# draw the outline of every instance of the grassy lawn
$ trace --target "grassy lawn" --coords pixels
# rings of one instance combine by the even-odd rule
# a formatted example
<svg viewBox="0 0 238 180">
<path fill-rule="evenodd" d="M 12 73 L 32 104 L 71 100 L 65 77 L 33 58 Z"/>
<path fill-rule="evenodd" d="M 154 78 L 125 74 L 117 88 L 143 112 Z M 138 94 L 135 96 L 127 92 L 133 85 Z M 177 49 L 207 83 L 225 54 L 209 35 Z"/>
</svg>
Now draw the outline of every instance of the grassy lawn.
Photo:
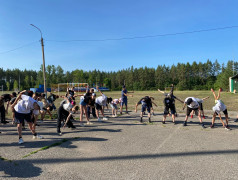
<svg viewBox="0 0 238 180">
<path fill-rule="evenodd" d="M 128 109 L 131 111 L 135 109 L 135 104 L 143 97 L 147 95 L 155 98 L 154 102 L 158 105 L 158 107 L 154 107 L 154 111 L 162 113 L 164 108 L 163 102 L 164 96 L 164 95 L 157 91 L 136 91 L 133 93 L 133 97 L 128 97 Z M 174 91 L 174 95 L 182 100 L 183 100 L 187 97 L 191 97 L 202 98 L 209 96 L 211 97 L 203 102 L 204 111 L 205 110 L 211 110 L 214 105 L 214 99 L 213 94 L 209 91 Z M 237 95 L 238 94 L 234 94 L 227 92 L 222 92 L 221 94 L 221 98 L 224 102 L 228 109 L 228 111 L 237 111 L 238 100 Z M 118 100 L 121 96 L 121 91 L 105 91 L 104 93 L 107 97 L 118 98 Z M 176 108 L 178 112 L 182 111 L 183 104 L 178 101 L 176 101 Z M 58 107 L 60 102 L 61 100 L 62 102 L 62 98 L 58 98 L 55 103 L 56 107 Z M 9 115 L 8 113 L 7 118 L 11 118 L 11 112 L 9 109 Z M 77 97 L 76 99 L 77 105 L 79 102 L 79 97 Z M 60 95 L 65 95 L 65 93 L 61 93 Z M 97 92 L 97 96 L 101 95 Z M 10 92 L 3 92 L 6 93 L 12 93 Z M 54 113 L 58 113 L 55 110 Z"/>
</svg>

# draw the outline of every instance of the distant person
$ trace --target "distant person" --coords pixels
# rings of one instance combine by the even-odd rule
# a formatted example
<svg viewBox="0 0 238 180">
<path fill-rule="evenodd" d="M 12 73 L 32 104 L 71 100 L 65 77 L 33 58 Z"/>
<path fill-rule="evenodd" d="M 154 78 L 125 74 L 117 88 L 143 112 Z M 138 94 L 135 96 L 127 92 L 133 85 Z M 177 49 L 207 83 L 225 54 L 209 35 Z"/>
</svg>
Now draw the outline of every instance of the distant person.
<svg viewBox="0 0 238 180">
<path fill-rule="evenodd" d="M 218 115 L 221 121 L 224 128 L 228 130 L 230 130 L 230 127 L 228 125 L 228 113 L 227 108 L 222 100 L 218 99 L 220 98 L 220 92 L 222 91 L 221 87 L 218 92 L 218 96 L 217 97 L 213 89 L 211 89 L 212 92 L 214 96 L 215 100 L 215 106 L 213 108 L 214 113 L 213 116 L 212 121 L 211 128 L 214 128 L 215 119 L 217 115 Z M 226 119 L 226 123 L 224 123 L 221 117 L 221 113 L 220 115 L 221 110 L 224 114 Z"/>
<path fill-rule="evenodd" d="M 97 87 L 98 92 L 102 93 L 101 94 L 101 96 L 97 97 L 95 101 L 96 113 L 99 123 L 100 122 L 102 121 L 99 116 L 99 111 L 100 111 L 103 117 L 103 120 L 107 120 L 109 119 L 105 117 L 104 112 L 104 107 L 106 106 L 107 100 L 107 96 L 101 92 L 99 88 Z"/>
<path fill-rule="evenodd" d="M 112 117 L 117 117 L 117 113 L 118 107 L 117 106 L 120 102 L 120 100 L 118 99 L 114 99 L 109 103 L 112 109 Z"/>
<path fill-rule="evenodd" d="M 184 122 L 184 126 L 187 126 L 187 121 L 188 117 L 192 111 L 193 109 L 194 111 L 196 116 L 198 116 L 198 118 L 202 127 L 202 128 L 206 128 L 202 121 L 200 110 L 199 104 L 196 99 L 197 98 L 191 97 L 189 97 L 185 99 L 184 104 L 183 111 L 186 105 L 187 106 L 187 110 L 185 120 Z"/>
<path fill-rule="evenodd" d="M 205 118 L 205 116 L 203 108 L 203 104 L 204 100 L 208 99 L 209 97 L 210 96 L 206 97 L 202 99 L 196 98 L 197 102 L 199 103 L 201 115 L 203 118 L 204 120 Z M 190 115 L 191 115 L 191 118 L 193 118 L 194 111 L 192 111 Z"/>
<path fill-rule="evenodd" d="M 90 114 L 92 114 L 94 118 L 98 117 L 96 116 L 95 105 L 96 93 L 94 93 L 94 88 L 92 88 L 91 87 L 90 92 L 92 95 L 92 99 L 88 105 L 87 108 L 88 118 L 90 118 Z"/>
<path fill-rule="evenodd" d="M 133 95 L 129 95 L 129 93 L 134 93 L 132 92 L 128 92 L 125 85 L 123 85 L 121 95 L 121 103 L 120 110 L 120 114 L 122 114 L 123 106 L 124 104 L 126 108 L 126 112 L 128 115 L 127 102 L 127 96 L 129 96 L 133 97 Z"/>
<path fill-rule="evenodd" d="M 169 115 L 169 109 L 171 112 L 172 116 L 172 120 L 174 124 L 176 124 L 175 120 L 176 114 L 175 99 L 177 99 L 179 102 L 184 103 L 183 101 L 178 98 L 179 97 L 174 96 L 173 92 L 174 90 L 174 86 L 172 83 L 171 87 L 171 91 L 169 93 L 165 93 L 165 92 L 160 90 L 159 88 L 158 91 L 162 93 L 163 93 L 165 97 L 163 101 L 164 107 L 164 112 L 163 119 L 162 123 L 165 124 L 166 117 Z"/>
<path fill-rule="evenodd" d="M 135 107 L 135 112 L 137 112 L 137 107 L 140 103 L 142 106 L 141 108 L 140 119 L 141 124 L 143 121 L 143 115 L 146 110 L 147 110 L 148 114 L 148 120 L 151 124 L 152 120 L 151 122 L 151 106 L 152 102 L 156 107 L 157 105 L 150 99 L 153 97 L 148 96 L 144 96 L 146 97 L 141 98 L 137 103 Z"/>
</svg>

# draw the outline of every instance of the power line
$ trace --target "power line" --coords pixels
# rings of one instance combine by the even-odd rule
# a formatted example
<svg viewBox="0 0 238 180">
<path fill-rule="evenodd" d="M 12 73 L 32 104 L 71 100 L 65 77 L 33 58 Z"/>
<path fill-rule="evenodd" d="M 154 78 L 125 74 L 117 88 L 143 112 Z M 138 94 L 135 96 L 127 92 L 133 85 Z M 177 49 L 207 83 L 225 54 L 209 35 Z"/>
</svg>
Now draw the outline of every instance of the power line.
<svg viewBox="0 0 238 180">
<path fill-rule="evenodd" d="M 101 39 L 92 39 L 72 40 L 46 40 L 44 41 L 55 42 L 60 42 L 64 43 L 71 42 L 95 42 L 112 41 L 130 40 L 138 39 L 153 38 L 160 37 L 171 36 L 187 34 L 198 33 L 211 31 L 215 31 L 229 29 L 238 28 L 238 26 L 230 26 L 226 27 L 214 28 L 211 29 L 199 30 L 184 32 L 171 33 L 165 34 L 151 35 L 141 36 L 127 37 L 119 38 Z M 0 53 L 1 54 L 9 53 L 10 52 L 23 48 L 27 46 L 29 46 L 40 41 L 35 41 L 30 43 L 29 43 L 13 49 L 7 51 L 1 52 Z"/>
<path fill-rule="evenodd" d="M 23 48 L 27 46 L 29 46 L 37 42 L 38 42 L 40 41 L 35 41 L 30 43 L 29 43 L 21 46 L 7 51 L 1 52 L 0 53 L 0 54 L 4 54 L 10 52 Z"/>
<path fill-rule="evenodd" d="M 170 33 L 166 34 L 150 35 L 142 36 L 128 37 L 118 38 L 100 39 L 91 39 L 68 40 L 47 40 L 45 41 L 56 42 L 60 42 L 64 43 L 71 42 L 79 42 L 77 41 L 84 42 L 94 42 L 109 41 L 113 41 L 130 40 L 139 39 L 150 38 L 163 37 L 167 36 L 171 36 L 187 34 L 198 33 L 211 31 L 215 31 L 229 29 L 238 28 L 238 26 L 229 26 L 227 27 L 214 28 L 210 29 L 199 30 L 184 32 Z"/>
</svg>

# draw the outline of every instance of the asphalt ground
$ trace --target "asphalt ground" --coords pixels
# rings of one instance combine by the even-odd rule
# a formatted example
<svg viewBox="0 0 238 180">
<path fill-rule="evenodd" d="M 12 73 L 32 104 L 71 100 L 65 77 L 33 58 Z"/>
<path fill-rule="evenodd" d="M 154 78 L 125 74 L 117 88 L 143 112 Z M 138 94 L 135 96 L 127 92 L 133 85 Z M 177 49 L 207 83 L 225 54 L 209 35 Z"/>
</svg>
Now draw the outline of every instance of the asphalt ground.
<svg viewBox="0 0 238 180">
<path fill-rule="evenodd" d="M 116 118 L 111 118 L 108 111 L 106 113 L 110 120 L 102 122 L 97 122 L 97 119 L 92 119 L 93 124 L 85 127 L 80 127 L 78 120 L 73 122 L 77 128 L 73 130 L 65 128 L 61 137 L 56 132 L 56 120 L 46 120 L 37 127 L 37 132 L 45 138 L 38 140 L 33 140 L 29 129 L 23 131 L 24 144 L 18 146 L 18 137 L 16 128 L 13 124 L 0 125 L 0 157 L 0 179 L 87 179 L 174 179 L 238 179 L 238 123 L 233 122 L 237 116 L 236 112 L 229 112 L 231 130 L 229 131 L 223 128 L 217 117 L 215 129 L 208 128 L 202 129 L 196 116 L 193 119 L 189 118 L 187 127 L 183 127 L 183 123 L 185 116 L 185 112 L 180 112 L 176 120 L 177 124 L 173 125 L 171 117 L 167 117 L 166 124 L 162 124 L 162 114 L 156 112 L 156 116 L 152 116 L 152 123 L 147 123 L 148 117 L 144 117 L 145 123 L 139 123 L 139 113 L 130 112 L 130 115 L 124 114 Z M 211 124 L 212 111 L 205 111 L 207 116 L 204 122 L 207 127 Z"/>
</svg>

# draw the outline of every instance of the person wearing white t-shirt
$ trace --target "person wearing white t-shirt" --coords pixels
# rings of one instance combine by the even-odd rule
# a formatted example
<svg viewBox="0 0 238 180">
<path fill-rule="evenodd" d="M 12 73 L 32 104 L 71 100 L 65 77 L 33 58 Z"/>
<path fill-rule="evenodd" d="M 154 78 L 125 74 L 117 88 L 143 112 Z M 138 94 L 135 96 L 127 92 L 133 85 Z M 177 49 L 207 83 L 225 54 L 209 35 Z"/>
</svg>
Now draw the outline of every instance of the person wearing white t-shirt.
<svg viewBox="0 0 238 180">
<path fill-rule="evenodd" d="M 203 124 L 201 116 L 199 103 L 197 102 L 196 98 L 192 97 L 187 97 L 184 102 L 184 104 L 183 111 L 186 105 L 187 106 L 186 117 L 185 116 L 184 126 L 187 126 L 187 123 L 188 117 L 193 110 L 194 110 L 196 116 L 198 116 L 198 118 L 203 129 L 204 128 L 205 128 L 204 124 Z"/>
<path fill-rule="evenodd" d="M 39 105 L 38 105 L 36 100 L 35 100 L 29 96 L 22 94 L 26 92 L 25 90 L 20 93 L 15 101 L 11 106 L 15 111 L 15 122 L 17 123 L 17 127 L 19 136 L 19 144 L 25 143 L 24 142 L 22 138 L 22 124 L 24 120 L 26 120 L 31 131 L 33 135 L 33 139 L 42 139 L 43 137 L 37 134 L 34 128 L 33 127 L 33 123 L 31 120 L 31 111 L 40 109 Z"/>
<path fill-rule="evenodd" d="M 117 117 L 117 113 L 118 107 L 117 106 L 120 102 L 120 100 L 118 99 L 113 99 L 110 103 L 110 105 L 112 109 L 112 117 Z"/>
<path fill-rule="evenodd" d="M 214 113 L 213 116 L 212 121 L 211 128 L 214 128 L 215 119 L 217 115 L 218 115 L 221 121 L 224 128 L 228 130 L 230 130 L 230 127 L 228 125 L 228 113 L 227 108 L 223 102 L 224 101 L 219 100 L 220 96 L 220 92 L 222 91 L 221 87 L 218 92 L 218 96 L 217 97 L 213 89 L 211 89 L 212 92 L 214 96 L 215 100 L 215 106 L 213 108 Z M 226 119 L 226 125 L 223 121 L 221 117 L 221 113 L 220 115 L 221 110 L 224 114 Z"/>
<path fill-rule="evenodd" d="M 96 113 L 96 115 L 98 119 L 98 121 L 102 121 L 101 120 L 99 116 L 99 111 L 100 111 L 103 117 L 103 120 L 107 120 L 109 119 L 105 117 L 104 113 L 103 109 L 104 111 L 104 106 L 106 106 L 107 100 L 107 96 L 102 93 L 97 86 L 98 93 L 99 91 L 101 94 L 101 96 L 97 97 L 95 101 Z"/>
</svg>

